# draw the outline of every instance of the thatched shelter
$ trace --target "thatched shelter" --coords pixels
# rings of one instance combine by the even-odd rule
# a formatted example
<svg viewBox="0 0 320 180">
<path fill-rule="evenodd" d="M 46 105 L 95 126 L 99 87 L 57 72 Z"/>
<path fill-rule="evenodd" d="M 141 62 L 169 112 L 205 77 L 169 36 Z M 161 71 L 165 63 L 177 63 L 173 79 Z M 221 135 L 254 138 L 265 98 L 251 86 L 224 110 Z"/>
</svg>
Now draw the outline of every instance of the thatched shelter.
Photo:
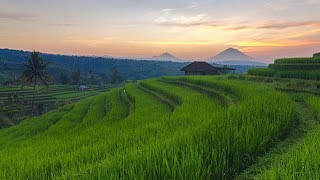
<svg viewBox="0 0 320 180">
<path fill-rule="evenodd" d="M 217 75 L 221 73 L 223 71 L 233 71 L 236 69 L 231 68 L 215 67 L 210 64 L 206 62 L 204 62 L 196 61 L 181 69 L 181 71 L 184 71 L 186 75 Z"/>
</svg>

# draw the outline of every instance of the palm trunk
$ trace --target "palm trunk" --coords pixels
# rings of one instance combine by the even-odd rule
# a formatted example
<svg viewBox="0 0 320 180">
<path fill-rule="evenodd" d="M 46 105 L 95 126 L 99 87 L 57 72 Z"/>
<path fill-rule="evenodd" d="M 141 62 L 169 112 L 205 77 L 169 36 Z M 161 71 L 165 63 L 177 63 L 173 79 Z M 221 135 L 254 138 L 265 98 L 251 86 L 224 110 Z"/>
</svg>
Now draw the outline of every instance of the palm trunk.
<svg viewBox="0 0 320 180">
<path fill-rule="evenodd" d="M 34 107 L 35 95 L 37 80 L 36 76 L 35 78 L 33 90 L 32 104 L 32 116 L 34 116 Z"/>
</svg>

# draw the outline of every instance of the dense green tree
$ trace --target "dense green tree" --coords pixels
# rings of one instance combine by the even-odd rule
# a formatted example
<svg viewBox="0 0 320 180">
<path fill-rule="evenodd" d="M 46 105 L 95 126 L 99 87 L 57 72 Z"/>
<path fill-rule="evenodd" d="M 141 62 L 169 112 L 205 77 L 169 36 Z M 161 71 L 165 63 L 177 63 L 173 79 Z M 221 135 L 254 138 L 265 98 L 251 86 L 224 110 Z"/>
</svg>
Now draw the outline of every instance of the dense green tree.
<svg viewBox="0 0 320 180">
<path fill-rule="evenodd" d="M 66 74 L 62 73 L 61 73 L 59 78 L 61 83 L 64 84 L 69 84 L 70 83 L 70 79 L 69 78 Z"/>
<path fill-rule="evenodd" d="M 19 96 L 18 92 L 14 92 L 14 93 L 7 95 L 9 96 L 5 99 L 0 101 L 0 124 L 1 128 L 10 126 L 14 125 L 14 118 L 23 112 L 24 108 L 24 99 L 23 97 Z"/>
<path fill-rule="evenodd" d="M 77 85 L 80 85 L 82 78 L 82 73 L 80 69 L 78 69 L 78 70 L 72 73 L 71 78 L 73 83 Z"/>
<path fill-rule="evenodd" d="M 94 74 L 93 70 L 90 70 L 89 73 L 89 78 L 90 84 L 98 84 L 99 83 L 97 78 L 96 77 L 95 72 Z"/>
<path fill-rule="evenodd" d="M 107 74 L 103 73 L 104 74 L 100 74 L 100 81 L 102 84 L 106 84 L 109 83 L 109 79 Z"/>
<path fill-rule="evenodd" d="M 22 82 L 22 86 L 20 87 L 24 87 L 27 84 L 33 84 L 32 106 L 32 117 L 34 114 L 34 104 L 36 91 L 36 87 L 38 83 L 42 84 L 48 87 L 49 85 L 50 78 L 47 72 L 48 64 L 41 56 L 40 58 L 40 53 L 38 52 L 33 51 L 27 61 L 24 65 L 25 69 L 21 77 Z"/>
<path fill-rule="evenodd" d="M 121 83 L 123 81 L 123 77 L 119 71 L 115 68 L 112 70 L 111 77 L 111 83 L 114 84 Z"/>
<path fill-rule="evenodd" d="M 317 57 L 320 58 L 320 52 L 315 54 L 314 53 L 313 57 Z"/>
</svg>

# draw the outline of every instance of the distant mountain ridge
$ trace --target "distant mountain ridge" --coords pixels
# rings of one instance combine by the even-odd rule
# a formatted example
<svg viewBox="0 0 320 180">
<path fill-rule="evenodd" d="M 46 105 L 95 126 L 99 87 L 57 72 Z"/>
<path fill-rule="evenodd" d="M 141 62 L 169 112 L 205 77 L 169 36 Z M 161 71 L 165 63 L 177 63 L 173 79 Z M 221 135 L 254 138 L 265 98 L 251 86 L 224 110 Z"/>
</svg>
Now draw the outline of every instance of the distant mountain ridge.
<svg viewBox="0 0 320 180">
<path fill-rule="evenodd" d="M 163 61 L 159 60 L 143 59 L 119 58 L 107 56 L 104 57 L 94 56 L 66 55 L 59 54 L 41 53 L 41 56 L 49 62 L 48 73 L 52 76 L 56 77 L 54 81 L 59 83 L 59 78 L 61 74 L 70 74 L 77 70 L 81 70 L 83 74 L 87 74 L 91 71 L 98 75 L 107 74 L 107 76 L 111 76 L 112 69 L 116 68 L 126 80 L 138 80 L 157 77 L 183 75 L 182 71 L 180 69 L 190 64 L 189 60 L 181 60 L 177 58 L 172 59 L 165 52 L 164 57 L 167 58 Z M 11 49 L 0 49 L 0 85 L 7 80 L 11 80 L 15 76 L 19 77 L 24 69 L 23 63 L 27 61 L 26 57 L 30 55 L 30 51 L 17 50 Z M 241 73 L 246 73 L 249 66 L 237 65 L 228 65 L 228 67 L 237 69 L 236 72 Z M 214 64 L 219 67 L 219 64 Z"/>
<path fill-rule="evenodd" d="M 208 61 L 220 64 L 229 65 L 255 65 L 262 66 L 267 64 L 260 62 L 256 59 L 250 56 L 249 56 L 242 52 L 237 49 L 233 48 L 229 48 L 227 49 L 213 57 L 209 58 Z"/>
<path fill-rule="evenodd" d="M 213 57 L 209 58 L 209 61 L 222 61 L 239 60 L 256 60 L 253 57 L 249 56 L 242 52 L 236 49 L 232 48 L 229 48 L 227 49 Z"/>
<path fill-rule="evenodd" d="M 167 53 L 164 53 L 158 56 L 154 56 L 149 59 L 153 60 L 168 61 L 179 61 L 183 60 L 175 56 L 172 55 L 172 54 L 165 52 Z"/>
<path fill-rule="evenodd" d="M 213 63 L 225 65 L 230 65 L 259 66 L 266 66 L 266 64 L 262 62 L 260 62 L 254 58 L 250 56 L 249 56 L 242 52 L 234 48 L 228 48 L 222 52 L 213 57 L 212 57 L 207 60 L 206 61 L 210 63 Z M 121 57 L 103 56 L 105 58 L 126 59 L 137 60 L 148 60 L 163 61 L 182 62 L 186 62 L 193 61 L 190 59 L 182 59 L 167 52 L 157 56 L 147 57 Z"/>
<path fill-rule="evenodd" d="M 183 62 L 187 60 L 183 59 L 182 59 L 175 56 L 169 53 L 164 53 L 158 56 L 146 57 L 119 57 L 104 55 L 106 56 L 102 56 L 100 57 L 109 58 L 120 59 L 137 60 L 147 60 L 162 61 L 166 61 L 179 62 Z"/>
</svg>

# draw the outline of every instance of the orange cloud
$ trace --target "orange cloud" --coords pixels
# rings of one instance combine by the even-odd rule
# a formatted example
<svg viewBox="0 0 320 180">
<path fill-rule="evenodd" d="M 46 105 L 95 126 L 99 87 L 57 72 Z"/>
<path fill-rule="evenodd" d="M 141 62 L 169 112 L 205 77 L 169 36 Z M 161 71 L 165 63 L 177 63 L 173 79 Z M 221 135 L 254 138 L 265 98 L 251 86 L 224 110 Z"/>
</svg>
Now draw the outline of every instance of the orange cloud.
<svg viewBox="0 0 320 180">
<path fill-rule="evenodd" d="M 304 22 L 290 22 L 276 23 L 272 23 L 264 25 L 257 27 L 257 29 L 280 29 L 292 27 L 309 26 L 318 26 L 320 25 L 320 21 L 306 21 Z"/>
<path fill-rule="evenodd" d="M 221 29 L 226 30 L 240 30 L 261 29 L 284 29 L 298 27 L 303 27 L 307 26 L 320 27 L 320 21 L 280 21 L 260 23 L 243 24 L 233 23 L 235 22 L 221 21 L 216 21 L 210 20 L 209 16 L 208 16 L 204 14 L 197 14 L 199 15 L 191 16 L 179 16 L 175 15 L 169 16 L 168 15 L 160 17 L 154 20 L 155 24 L 159 25 L 170 26 L 209 26 L 209 27 Z"/>
<path fill-rule="evenodd" d="M 230 45 L 232 45 L 242 47 L 290 47 L 297 46 L 314 45 L 318 45 L 320 44 L 320 40 L 316 40 L 314 41 L 310 40 L 308 41 L 290 41 L 272 42 L 261 42 L 257 41 L 247 42 L 240 42 L 230 43 Z"/>
</svg>

